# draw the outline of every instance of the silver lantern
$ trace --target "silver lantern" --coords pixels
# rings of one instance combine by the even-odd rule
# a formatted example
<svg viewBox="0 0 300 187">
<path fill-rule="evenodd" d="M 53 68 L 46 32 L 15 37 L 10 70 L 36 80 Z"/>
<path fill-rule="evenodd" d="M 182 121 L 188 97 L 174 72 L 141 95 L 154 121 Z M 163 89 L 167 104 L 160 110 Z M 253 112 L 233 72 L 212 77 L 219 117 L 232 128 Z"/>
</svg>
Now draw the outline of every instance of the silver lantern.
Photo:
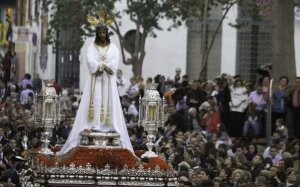
<svg viewBox="0 0 300 187">
<path fill-rule="evenodd" d="M 53 85 L 54 81 L 45 80 L 44 83 L 45 83 L 43 87 L 42 92 L 38 94 L 36 94 L 36 98 L 35 102 L 36 106 L 35 110 L 36 110 L 34 119 L 36 123 L 38 123 L 42 125 L 44 129 L 44 131 L 42 134 L 42 138 L 43 146 L 40 152 L 40 153 L 48 155 L 52 155 L 53 153 L 48 147 L 50 143 L 50 139 L 52 136 L 52 132 L 54 127 L 60 120 L 60 105 L 59 98 Z"/>
<path fill-rule="evenodd" d="M 143 154 L 142 157 L 157 157 L 158 155 L 152 151 L 152 150 L 154 146 L 154 142 L 156 137 L 156 133 L 159 127 L 163 126 L 164 122 L 164 98 L 162 99 L 159 94 L 159 93 L 156 88 L 157 88 L 158 84 L 147 84 L 145 92 L 144 97 L 139 99 L 139 120 L 138 124 L 144 127 L 145 131 L 148 133 L 147 138 L 148 141 L 146 145 L 147 145 L 148 151 Z"/>
<path fill-rule="evenodd" d="M 34 98 L 34 113 L 33 115 L 34 119 L 34 123 L 35 125 L 39 125 L 42 124 L 42 120 L 43 114 L 42 110 L 43 108 L 43 96 L 42 92 L 36 92 Z"/>
</svg>

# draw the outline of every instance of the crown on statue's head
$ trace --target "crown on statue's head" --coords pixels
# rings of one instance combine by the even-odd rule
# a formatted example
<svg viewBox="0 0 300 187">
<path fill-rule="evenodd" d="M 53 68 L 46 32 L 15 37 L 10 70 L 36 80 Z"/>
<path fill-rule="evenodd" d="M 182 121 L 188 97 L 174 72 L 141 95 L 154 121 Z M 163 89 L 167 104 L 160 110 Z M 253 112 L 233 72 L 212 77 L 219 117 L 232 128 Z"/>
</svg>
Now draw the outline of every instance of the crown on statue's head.
<svg viewBox="0 0 300 187">
<path fill-rule="evenodd" d="M 110 14 L 103 10 L 99 10 L 97 13 L 98 18 L 94 17 L 90 15 L 87 16 L 87 21 L 92 25 L 96 27 L 99 26 L 105 26 L 107 27 L 111 25 L 115 19 L 115 16 L 112 14 Z"/>
</svg>

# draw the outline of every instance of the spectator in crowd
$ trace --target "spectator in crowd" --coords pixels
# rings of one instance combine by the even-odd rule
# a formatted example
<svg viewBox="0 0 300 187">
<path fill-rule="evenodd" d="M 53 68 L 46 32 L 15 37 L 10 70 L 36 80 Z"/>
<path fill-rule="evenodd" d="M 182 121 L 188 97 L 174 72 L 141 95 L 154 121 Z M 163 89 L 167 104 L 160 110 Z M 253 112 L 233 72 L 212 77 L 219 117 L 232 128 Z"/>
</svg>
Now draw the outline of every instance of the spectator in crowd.
<svg viewBox="0 0 300 187">
<path fill-rule="evenodd" d="M 190 87 L 189 79 L 188 75 L 183 75 L 182 78 L 181 87 L 183 88 L 185 95 Z"/>
<path fill-rule="evenodd" d="M 223 78 L 220 78 L 217 82 L 218 89 L 218 93 L 215 96 L 217 101 L 218 109 L 219 109 L 218 111 L 220 115 L 222 123 L 225 125 L 225 126 L 227 130 L 230 125 L 231 121 L 230 116 L 230 110 L 229 103 L 231 100 L 230 90 L 228 84 L 227 80 Z"/>
<path fill-rule="evenodd" d="M 286 187 L 294 187 L 296 183 L 296 179 L 297 171 L 296 171 L 292 168 L 288 168 L 286 173 L 287 173 Z"/>
<path fill-rule="evenodd" d="M 191 180 L 192 186 L 201 186 L 203 182 L 209 179 L 208 172 L 206 169 L 199 167 L 195 167 L 193 170 L 192 177 L 191 175 Z"/>
<path fill-rule="evenodd" d="M 19 147 L 17 147 L 17 140 L 15 139 L 10 139 L 8 146 L 4 149 L 4 153 L 7 157 L 9 159 L 13 158 L 15 156 L 20 155 L 21 152 Z"/>
<path fill-rule="evenodd" d="M 138 98 L 140 97 L 144 97 L 145 87 L 145 85 L 143 77 L 139 76 L 138 76 L 136 80 L 137 80 L 138 90 L 139 88 L 138 94 L 136 98 L 136 105 L 138 109 L 138 100 L 139 102 Z"/>
<path fill-rule="evenodd" d="M 22 90 L 26 89 L 27 87 L 27 85 L 31 85 L 32 88 L 32 86 L 31 75 L 29 73 L 25 73 L 25 74 L 21 81 L 19 85 Z"/>
<path fill-rule="evenodd" d="M 72 105 L 71 98 L 68 94 L 68 91 L 65 89 L 63 89 L 62 92 L 62 94 L 60 98 L 60 106 L 62 111 L 65 110 L 66 110 L 70 109 Z"/>
<path fill-rule="evenodd" d="M 298 160 L 299 162 L 300 158 L 300 142 L 299 140 L 295 140 L 291 143 L 291 147 L 289 151 L 292 155 L 291 155 L 293 160 Z"/>
<path fill-rule="evenodd" d="M 296 77 L 295 84 L 295 86 L 290 93 L 290 104 L 292 112 L 293 118 L 293 122 L 294 134 L 296 138 L 300 139 L 300 77 Z"/>
<path fill-rule="evenodd" d="M 193 131 L 200 132 L 201 128 L 200 125 L 200 121 L 196 108 L 192 107 L 188 110 L 188 130 Z"/>
<path fill-rule="evenodd" d="M 267 101 L 269 96 L 269 87 L 271 78 L 272 64 L 268 63 L 269 64 L 264 64 L 262 65 L 258 68 L 257 69 L 258 79 L 257 84 L 262 87 L 262 92 L 264 100 Z"/>
<path fill-rule="evenodd" d="M 265 119 L 265 111 L 267 102 L 264 97 L 262 89 L 262 86 L 258 85 L 256 85 L 256 90 L 250 93 L 249 98 L 249 103 L 250 103 L 254 104 L 255 108 L 256 111 L 258 115 L 258 119 L 257 119 L 259 123 L 262 127 L 261 130 L 261 134 L 264 135 Z"/>
<path fill-rule="evenodd" d="M 175 70 L 174 83 L 179 83 L 180 82 L 181 74 L 181 69 L 180 68 L 176 68 Z"/>
<path fill-rule="evenodd" d="M 288 140 L 288 130 L 284 124 L 284 120 L 282 118 L 278 118 L 276 121 L 276 132 L 278 132 L 281 136 L 281 140 L 286 143 Z"/>
<path fill-rule="evenodd" d="M 204 92 L 200 86 L 201 85 L 200 82 L 199 82 L 196 81 L 191 84 L 191 89 L 187 92 L 186 96 L 187 95 L 186 103 L 189 107 L 193 107 L 197 109 L 198 110 L 201 104 L 205 101 L 207 96 L 206 93 L 207 92 Z"/>
<path fill-rule="evenodd" d="M 261 155 L 258 154 L 254 156 L 251 162 L 252 166 L 251 164 L 251 169 L 250 171 L 252 175 L 252 177 L 253 179 L 259 175 L 260 175 L 260 172 L 265 168 L 264 159 Z"/>
<path fill-rule="evenodd" d="M 173 87 L 167 91 L 166 92 L 164 95 L 166 107 L 170 107 L 174 106 L 174 103 L 172 99 L 173 95 L 176 90 L 176 89 L 177 88 Z"/>
<path fill-rule="evenodd" d="M 221 124 L 217 126 L 217 132 L 214 134 L 215 140 L 216 138 L 215 143 L 215 148 L 218 149 L 220 145 L 221 146 L 229 146 L 229 148 L 232 144 L 232 140 L 230 136 L 228 134 L 224 124 L 221 123 Z"/>
<path fill-rule="evenodd" d="M 6 156 L 3 151 L 3 150 L 5 147 L 6 143 L 2 144 L 4 143 L 0 143 L 0 164 L 3 164 L 5 167 L 5 169 L 7 165 L 8 165 Z"/>
<path fill-rule="evenodd" d="M 250 161 L 258 154 L 258 149 L 256 144 L 254 143 L 249 143 L 251 144 L 247 145 L 246 152 L 244 154 L 247 160 Z"/>
<path fill-rule="evenodd" d="M 11 76 L 12 66 L 13 62 L 12 62 L 14 57 L 16 56 L 15 49 L 15 44 L 13 42 L 9 42 L 9 44 L 7 48 L 7 50 L 2 61 L 2 65 L 4 73 L 3 80 L 6 85 L 7 85 L 7 83 L 11 80 Z"/>
<path fill-rule="evenodd" d="M 26 89 L 22 90 L 20 97 L 20 101 L 22 105 L 25 105 L 27 102 L 28 97 L 32 97 L 33 99 L 34 93 L 32 89 L 32 85 L 31 84 L 27 84 L 26 87 Z"/>
<path fill-rule="evenodd" d="M 166 91 L 167 86 L 166 88 L 166 83 L 165 76 L 163 75 L 158 75 L 158 76 L 154 78 L 155 83 L 159 84 L 157 86 L 157 90 L 159 93 L 161 97 L 162 99 L 162 97 L 167 90 Z"/>
<path fill-rule="evenodd" d="M 26 100 L 26 102 L 27 103 L 23 104 L 24 109 L 31 110 L 33 109 L 33 104 L 34 106 L 33 99 L 33 95 L 31 94 L 30 93 Z"/>
<path fill-rule="evenodd" d="M 36 73 L 35 72 L 34 77 L 32 81 L 32 87 L 34 92 L 40 92 L 42 89 L 42 80 L 40 78 L 38 73 Z"/>
<path fill-rule="evenodd" d="M 245 172 L 243 170 L 239 169 L 235 169 L 232 173 L 231 178 L 231 182 L 230 180 L 231 186 L 236 187 L 240 186 L 245 184 L 246 182 L 244 178 L 245 176 Z"/>
<path fill-rule="evenodd" d="M 251 103 L 250 103 L 248 107 L 247 115 L 246 120 L 244 124 L 243 131 L 243 136 L 246 137 L 250 136 L 251 137 L 257 137 L 259 135 L 261 127 L 261 125 L 259 121 L 259 115 L 257 111 L 256 109 L 255 111 L 255 104 Z"/>
<path fill-rule="evenodd" d="M 134 77 L 133 76 L 130 80 L 130 84 L 129 87 L 126 92 L 130 99 L 132 99 L 136 101 L 138 96 L 139 96 L 139 85 L 137 79 Z"/>
<path fill-rule="evenodd" d="M 239 137 L 243 130 L 243 125 L 245 121 L 245 112 L 248 105 L 248 95 L 246 89 L 243 85 L 243 83 L 241 79 L 236 79 L 231 89 L 230 95 L 231 95 L 230 107 L 231 115 L 231 120 L 229 124 L 228 125 L 228 130 L 231 134 L 230 135 L 234 137 Z"/>
<path fill-rule="evenodd" d="M 264 186 L 262 187 L 266 186 L 267 182 L 266 178 L 263 176 L 257 176 L 255 179 L 255 184 L 258 186 Z"/>
<path fill-rule="evenodd" d="M 272 162 L 272 163 L 274 166 L 278 166 L 279 161 L 283 158 L 282 157 L 279 153 L 279 149 L 277 145 L 274 144 L 270 146 L 268 153 L 265 154 L 267 155 L 264 155 L 265 160 L 267 158 L 271 158 Z"/>
<path fill-rule="evenodd" d="M 67 139 L 70 132 L 71 131 L 74 120 L 73 121 L 72 117 L 68 116 L 68 118 L 67 116 L 63 122 L 62 122 L 58 128 L 57 132 L 58 136 L 65 140 Z"/>
<path fill-rule="evenodd" d="M 7 96 L 11 97 L 11 99 L 15 102 L 17 102 L 19 98 L 20 93 L 18 92 L 17 87 L 16 85 L 12 84 L 9 86 L 8 87 L 8 94 Z"/>
<path fill-rule="evenodd" d="M 136 126 L 137 124 L 138 117 L 138 113 L 137 109 L 134 104 L 133 104 L 131 99 L 127 96 L 124 96 L 122 100 L 124 108 L 124 113 L 125 119 L 127 126 L 127 127 L 132 128 Z"/>
<path fill-rule="evenodd" d="M 218 125 L 220 125 L 221 121 L 220 122 L 220 117 L 219 113 L 214 110 L 213 107 L 209 106 L 206 113 L 203 117 L 202 122 L 203 126 L 205 126 L 205 133 L 207 133 L 207 137 L 210 137 L 212 134 L 217 132 Z"/>
<path fill-rule="evenodd" d="M 129 84 L 128 80 L 123 76 L 123 73 L 121 69 L 118 69 L 117 72 L 117 85 L 118 91 L 120 98 L 121 103 L 122 102 L 122 98 L 125 94 L 126 96 L 126 91 L 128 90 Z"/>
<path fill-rule="evenodd" d="M 178 87 L 180 88 L 175 89 L 175 91 L 172 95 L 172 98 L 176 111 L 179 111 L 181 109 L 185 110 L 189 107 L 186 105 L 186 101 L 185 90 L 183 87 Z"/>
<path fill-rule="evenodd" d="M 296 186 L 300 186 L 300 174 L 299 170 L 297 170 L 294 172 L 295 178 L 295 182 L 293 183 L 294 187 Z"/>
<path fill-rule="evenodd" d="M 289 127 L 288 121 L 284 121 L 278 125 L 278 130 L 274 129 L 272 140 L 273 145 L 265 148 L 264 139 L 254 139 L 250 136 L 256 136 L 255 130 L 249 127 L 244 139 L 240 133 L 233 138 L 231 132 L 237 128 L 229 129 L 225 128 L 221 117 L 215 125 L 209 125 L 216 119 L 210 114 L 217 114 L 222 108 L 220 104 L 220 89 L 216 89 L 215 84 L 221 85 L 220 79 L 226 79 L 230 87 L 231 81 L 230 75 L 222 75 L 214 82 L 210 80 L 202 83 L 195 81 L 190 85 L 187 77 L 177 83 L 159 78 L 165 90 L 164 94 L 168 103 L 168 110 L 165 110 L 166 121 L 165 126 L 161 128 L 155 141 L 155 149 L 160 158 L 164 158 L 178 173 L 179 183 L 188 186 L 209 186 L 213 184 L 221 186 L 262 185 L 269 186 L 276 186 L 280 185 L 297 186 L 297 177 L 299 177 L 300 142 L 294 137 L 283 138 L 282 126 Z M 11 168 L 21 168 L 24 161 L 15 160 L 15 155 L 26 157 L 24 149 L 24 142 L 22 138 L 26 134 L 29 138 L 27 145 L 30 151 L 37 152 L 41 146 L 41 129 L 32 122 L 32 111 L 34 107 L 29 98 L 24 106 L 20 103 L 20 91 L 16 85 L 8 83 L 7 87 L 8 93 L 5 100 L 2 100 L 0 114 L 0 170 L 2 174 L 0 180 L 3 184 L 20 185 L 14 176 Z M 76 111 L 72 111 L 72 98 L 76 97 L 75 92 L 62 94 L 62 115 L 61 124 L 54 129 L 51 145 L 64 143 L 70 132 Z M 230 103 L 231 113 L 235 110 L 234 104 L 237 98 L 234 89 L 240 88 L 239 84 L 247 86 L 245 95 L 250 94 L 252 98 L 246 109 L 249 117 L 252 107 L 255 116 L 259 109 L 265 110 L 265 105 L 258 102 L 259 94 L 251 94 L 251 79 L 240 82 L 241 78 L 236 78 L 230 90 L 231 99 Z M 146 150 L 147 134 L 141 127 L 129 128 L 130 139 L 135 149 Z M 197 109 L 191 103 L 192 99 L 198 100 L 198 89 L 206 91 L 207 96 L 203 100 Z M 295 93 L 295 88 L 289 95 L 288 106 L 293 107 L 292 97 Z M 203 135 L 208 126 L 215 130 L 208 136 Z M 138 113 L 135 106 L 134 119 L 138 118 Z M 132 102 L 128 102 L 127 108 L 131 108 Z M 129 110 L 125 110 L 124 115 L 126 116 Z M 231 125 L 235 118 L 230 118 Z M 17 143 L 14 147 L 13 139 Z M 136 99 L 140 95 L 138 91 Z"/>
<path fill-rule="evenodd" d="M 276 120 L 279 118 L 281 118 L 285 120 L 287 109 L 287 98 L 288 94 L 287 92 L 289 80 L 286 76 L 281 76 L 279 80 L 279 84 L 275 91 L 273 92 L 272 99 L 272 131 L 274 131 L 276 127 Z"/>
<path fill-rule="evenodd" d="M 0 81 L 0 98 L 3 100 L 5 100 L 9 93 L 9 92 L 5 84 L 1 79 Z"/>
<path fill-rule="evenodd" d="M 203 88 L 204 90 L 207 94 L 207 96 L 215 96 L 217 92 L 216 89 L 217 86 L 216 86 L 215 82 L 214 82 L 210 80 L 207 81 L 203 83 Z"/>
<path fill-rule="evenodd" d="M 152 77 L 148 77 L 146 80 L 146 88 L 147 86 L 148 85 L 153 83 L 153 81 Z"/>
</svg>

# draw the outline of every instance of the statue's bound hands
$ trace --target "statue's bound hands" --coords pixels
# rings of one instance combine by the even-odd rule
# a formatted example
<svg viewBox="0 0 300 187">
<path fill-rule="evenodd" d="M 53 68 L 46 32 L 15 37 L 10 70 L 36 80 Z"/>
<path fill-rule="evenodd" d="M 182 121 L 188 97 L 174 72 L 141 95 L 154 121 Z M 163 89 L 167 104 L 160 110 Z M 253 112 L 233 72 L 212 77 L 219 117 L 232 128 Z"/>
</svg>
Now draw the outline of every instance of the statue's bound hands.
<svg viewBox="0 0 300 187">
<path fill-rule="evenodd" d="M 97 70 L 95 73 L 96 78 L 97 77 L 102 75 L 103 73 L 103 71 Z"/>
<path fill-rule="evenodd" d="M 104 68 L 104 72 L 105 70 L 109 75 L 113 75 L 114 73 L 109 67 L 105 66 Z"/>
</svg>

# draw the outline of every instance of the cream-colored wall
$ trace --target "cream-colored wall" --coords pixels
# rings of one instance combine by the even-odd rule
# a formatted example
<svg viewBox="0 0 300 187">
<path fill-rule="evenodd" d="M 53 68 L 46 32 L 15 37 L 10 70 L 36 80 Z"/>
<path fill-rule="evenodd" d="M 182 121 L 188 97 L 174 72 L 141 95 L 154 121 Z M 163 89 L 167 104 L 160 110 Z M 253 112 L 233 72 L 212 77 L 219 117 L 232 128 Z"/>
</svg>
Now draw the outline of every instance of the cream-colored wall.
<svg viewBox="0 0 300 187">
<path fill-rule="evenodd" d="M 234 24 L 238 16 L 238 9 L 237 5 L 234 5 L 229 11 L 226 18 L 224 20 L 222 24 L 222 38 L 221 67 L 221 73 L 225 73 L 233 75 L 237 74 L 236 73 L 236 56 L 237 36 L 237 32 L 236 28 L 233 27 L 228 24 L 230 23 Z"/>
</svg>

